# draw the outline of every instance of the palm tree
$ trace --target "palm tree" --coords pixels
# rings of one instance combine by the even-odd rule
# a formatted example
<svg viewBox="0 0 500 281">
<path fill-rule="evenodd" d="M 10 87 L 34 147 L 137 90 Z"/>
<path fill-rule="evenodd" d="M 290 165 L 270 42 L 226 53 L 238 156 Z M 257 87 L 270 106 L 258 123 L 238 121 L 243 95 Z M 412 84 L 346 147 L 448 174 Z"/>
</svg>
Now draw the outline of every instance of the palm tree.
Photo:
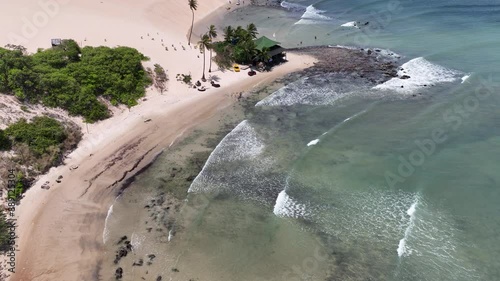
<svg viewBox="0 0 500 281">
<path fill-rule="evenodd" d="M 246 40 L 248 41 L 243 41 L 236 46 L 235 51 L 235 60 L 236 60 L 241 63 L 248 63 L 252 61 L 255 56 L 256 52 L 255 43 L 251 40 Z"/>
<path fill-rule="evenodd" d="M 188 0 L 188 3 L 190 8 L 192 12 L 192 25 L 190 31 L 188 43 L 188 45 L 190 45 L 190 41 L 193 29 L 194 23 L 194 12 L 197 8 L 198 7 L 198 3 L 197 0 Z"/>
<path fill-rule="evenodd" d="M 262 62 L 264 63 L 268 62 L 271 57 L 270 58 L 269 52 L 269 48 L 267 47 L 265 47 L 260 50 L 256 50 L 256 51 L 255 55 L 253 59 L 258 62 Z"/>
<path fill-rule="evenodd" d="M 209 33 L 207 33 L 211 42 L 213 41 L 213 38 L 216 38 L 218 34 L 217 35 L 217 31 L 214 25 L 210 25 L 208 32 Z M 211 45 L 210 52 L 210 56 L 209 73 L 211 72 L 212 55 L 212 51 L 213 47 Z"/>
<path fill-rule="evenodd" d="M 247 31 L 240 26 L 237 26 L 233 33 L 237 43 L 241 41 L 247 41 L 248 38 L 249 40 L 249 35 Z"/>
<path fill-rule="evenodd" d="M 209 49 L 211 44 L 210 38 L 208 34 L 203 34 L 205 35 L 201 36 L 201 40 L 198 43 L 198 47 L 203 53 L 203 74 L 201 79 L 202 81 L 206 81 L 205 74 L 205 57 L 206 49 Z"/>
<path fill-rule="evenodd" d="M 228 26 L 223 29 L 224 34 L 224 38 L 225 42 L 230 43 L 232 43 L 232 39 L 234 35 L 234 29 L 230 26 Z"/>
<path fill-rule="evenodd" d="M 257 29 L 254 23 L 249 23 L 251 24 L 247 25 L 247 30 L 248 34 L 253 38 L 251 39 L 256 39 L 257 35 L 258 34 Z"/>
</svg>

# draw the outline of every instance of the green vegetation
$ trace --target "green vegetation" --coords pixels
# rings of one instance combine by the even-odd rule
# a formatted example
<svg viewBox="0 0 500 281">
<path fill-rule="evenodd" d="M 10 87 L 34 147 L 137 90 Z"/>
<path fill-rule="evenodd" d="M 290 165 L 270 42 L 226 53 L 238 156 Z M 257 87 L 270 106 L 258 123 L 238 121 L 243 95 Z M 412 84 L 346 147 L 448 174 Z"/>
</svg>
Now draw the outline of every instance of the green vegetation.
<svg viewBox="0 0 500 281">
<path fill-rule="evenodd" d="M 51 147 L 56 147 L 63 143 L 67 136 L 64 127 L 56 120 L 44 116 L 42 117 L 35 117 L 31 123 L 29 123 L 24 119 L 22 119 L 8 127 L 5 131 L 6 135 L 12 138 L 14 143 L 25 143 L 36 156 L 40 156 L 50 151 Z"/>
<path fill-rule="evenodd" d="M 154 74 L 150 75 L 154 77 L 154 87 L 160 91 L 162 94 L 166 87 L 166 83 L 167 83 L 169 79 L 167 74 L 164 68 L 159 65 L 160 64 L 155 64 Z"/>
<path fill-rule="evenodd" d="M 26 190 L 30 187 L 31 183 L 31 181 L 26 178 L 23 173 L 19 172 L 16 176 L 16 182 L 14 188 L 14 192 L 9 192 L 8 197 L 8 199 L 11 199 L 15 201 L 15 202 L 19 201 L 22 197 L 23 192 Z"/>
<path fill-rule="evenodd" d="M 28 112 L 30 112 L 27 106 L 26 105 L 22 105 L 20 108 L 22 111 L 30 113 Z"/>
<path fill-rule="evenodd" d="M 11 125 L 1 133 L 7 141 L 9 146 L 3 150 L 11 149 L 15 152 L 14 163 L 23 166 L 27 166 L 33 176 L 45 172 L 51 167 L 62 163 L 64 153 L 75 148 L 78 143 L 81 139 L 81 133 L 78 127 L 73 124 L 63 124 L 52 118 L 45 116 L 34 117 L 32 121 L 28 123 L 24 118 Z"/>
<path fill-rule="evenodd" d="M 21 100 L 30 103 L 41 103 L 50 107 L 59 107 L 68 110 L 70 114 L 83 116 L 86 122 L 94 122 L 109 117 L 108 107 L 99 99 L 105 98 L 113 105 L 124 104 L 130 107 L 137 104 L 137 99 L 145 95 L 145 88 L 153 82 L 140 63 L 148 58 L 134 49 L 126 47 L 111 48 L 107 47 L 85 47 L 81 49 L 74 40 L 63 40 L 61 45 L 45 50 L 40 50 L 32 55 L 27 55 L 22 47 L 16 46 L 8 46 L 12 49 L 0 48 L 0 92 L 13 94 Z"/>
<path fill-rule="evenodd" d="M 251 23 L 245 28 L 239 26 L 235 28 L 228 26 L 224 28 L 223 41 L 213 43 L 210 47 L 215 50 L 216 54 L 215 61 L 219 66 L 228 68 L 234 63 L 247 64 L 262 61 L 261 59 L 269 57 L 267 55 L 268 49 L 264 49 L 259 52 L 256 48 L 254 40 L 258 34 L 255 24 Z"/>
<path fill-rule="evenodd" d="M 4 131 L 2 130 L 0 130 L 0 151 L 5 150 L 10 150 L 11 146 L 11 143 L 8 137 L 6 136 Z"/>
<path fill-rule="evenodd" d="M 191 74 L 177 74 L 176 77 L 177 81 L 181 81 L 185 83 L 186 84 L 191 85 L 192 81 L 192 77 Z"/>
<path fill-rule="evenodd" d="M 9 229 L 5 214 L 2 210 L 0 213 L 0 251 L 7 251 L 9 247 Z"/>
</svg>

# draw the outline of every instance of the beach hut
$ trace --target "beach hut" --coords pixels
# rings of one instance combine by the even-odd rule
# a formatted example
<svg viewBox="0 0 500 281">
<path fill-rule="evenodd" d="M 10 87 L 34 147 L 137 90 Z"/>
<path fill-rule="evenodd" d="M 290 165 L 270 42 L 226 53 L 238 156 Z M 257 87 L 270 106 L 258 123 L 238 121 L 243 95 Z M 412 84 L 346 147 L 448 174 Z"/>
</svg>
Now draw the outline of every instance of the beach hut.
<svg viewBox="0 0 500 281">
<path fill-rule="evenodd" d="M 58 46 L 61 45 L 62 40 L 60 39 L 51 39 L 51 43 L 52 47 Z"/>
<path fill-rule="evenodd" d="M 265 36 L 263 36 L 259 38 L 254 40 L 255 45 L 257 50 L 261 51 L 262 49 L 267 47 L 269 50 L 268 54 L 272 59 L 272 61 L 279 62 L 286 60 L 286 55 L 285 50 L 287 50 L 279 45 L 280 43 L 276 41 L 270 39 Z"/>
</svg>

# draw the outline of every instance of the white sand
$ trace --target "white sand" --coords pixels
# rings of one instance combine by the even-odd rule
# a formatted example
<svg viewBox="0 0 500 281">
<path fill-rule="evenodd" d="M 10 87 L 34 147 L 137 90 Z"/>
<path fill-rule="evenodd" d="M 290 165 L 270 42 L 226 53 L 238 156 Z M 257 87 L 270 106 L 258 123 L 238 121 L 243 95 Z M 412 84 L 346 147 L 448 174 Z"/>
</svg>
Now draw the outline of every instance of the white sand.
<svg viewBox="0 0 500 281">
<path fill-rule="evenodd" d="M 247 90 L 260 84 L 269 82 L 287 73 L 313 65 L 314 59 L 306 56 L 288 55 L 290 62 L 276 68 L 271 72 L 250 77 L 244 72 L 237 73 L 216 71 L 212 73 L 220 78 L 221 89 L 210 88 L 205 92 L 201 93 L 175 80 L 176 73 L 191 73 L 196 81 L 202 74 L 202 54 L 187 45 L 187 35 L 191 22 L 191 12 L 185 0 L 161 0 L 17 0 L 0 3 L 0 24 L 4 31 L 0 36 L 0 44 L 17 43 L 27 47 L 28 51 L 35 52 L 38 47 L 49 48 L 51 38 L 72 38 L 83 45 L 129 46 L 136 48 L 152 60 L 145 65 L 151 66 L 157 62 L 166 69 L 169 75 L 168 91 L 160 94 L 152 89 L 148 90 L 147 99 L 131 109 L 116 109 L 113 118 L 88 126 L 89 134 L 84 125 L 79 121 L 85 136 L 77 150 L 73 152 L 65 165 L 53 169 L 28 191 L 17 211 L 19 218 L 16 274 L 10 280 L 38 281 L 43 280 L 92 280 L 102 249 L 102 230 L 106 213 L 119 185 L 111 186 L 114 182 L 122 178 L 125 171 L 130 170 L 129 176 L 152 160 L 157 153 L 188 133 L 192 127 L 233 102 L 232 93 Z M 202 0 L 195 14 L 195 19 L 199 20 L 208 15 L 213 18 L 222 17 L 228 5 L 226 0 Z M 39 187 L 47 180 L 52 184 L 50 190 L 43 190 Z M 60 185 L 54 182 L 59 175 L 63 175 L 63 181 Z M 78 170 L 69 171 L 72 165 L 78 165 Z M 200 38 L 193 35 L 192 41 L 196 42 Z M 162 43 L 169 48 L 167 52 Z"/>
</svg>

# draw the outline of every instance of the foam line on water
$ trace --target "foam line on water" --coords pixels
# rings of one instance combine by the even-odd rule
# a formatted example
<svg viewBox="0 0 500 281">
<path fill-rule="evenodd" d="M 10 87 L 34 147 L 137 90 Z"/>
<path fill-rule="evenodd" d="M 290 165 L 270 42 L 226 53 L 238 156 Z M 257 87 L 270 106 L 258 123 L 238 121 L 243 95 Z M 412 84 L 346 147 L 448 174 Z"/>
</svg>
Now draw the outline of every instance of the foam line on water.
<svg viewBox="0 0 500 281">
<path fill-rule="evenodd" d="M 136 234 L 137 233 L 132 233 L 131 237 L 131 241 L 130 242 L 133 248 L 132 248 L 134 251 L 140 248 L 140 247 L 145 240 L 145 236 Z"/>
<path fill-rule="evenodd" d="M 430 86 L 442 83 L 448 83 L 457 81 L 462 74 L 461 72 L 444 67 L 430 62 L 422 57 L 418 57 L 403 64 L 397 73 L 398 77 L 393 78 L 385 82 L 374 87 L 374 89 L 385 90 L 392 90 L 401 93 L 413 93 L 418 90 L 427 86 Z"/>
<path fill-rule="evenodd" d="M 332 105 L 345 98 L 362 93 L 367 93 L 371 91 L 368 85 L 354 83 L 350 77 L 346 77 L 341 74 L 330 73 L 330 74 L 312 76 L 303 78 L 288 84 L 257 103 L 256 106 L 282 106 L 305 105 L 311 105 L 315 106 L 322 105 Z"/>
<path fill-rule="evenodd" d="M 167 239 L 169 243 L 173 238 L 173 230 L 169 230 L 168 235 L 168 239 Z"/>
<path fill-rule="evenodd" d="M 311 5 L 307 7 L 305 12 L 304 13 L 301 17 L 303 19 L 309 19 L 324 20 L 328 20 L 332 19 L 327 16 L 321 15 L 326 12 L 325 11 L 317 9 L 312 5 Z"/>
<path fill-rule="evenodd" d="M 406 214 L 410 217 L 409 222 L 409 224 L 404 233 L 404 237 L 400 240 L 398 245 L 397 252 L 399 257 L 406 256 L 411 254 L 411 249 L 410 251 L 406 245 L 407 241 L 407 240 L 415 224 L 415 214 L 417 206 L 419 202 L 418 196 L 407 211 Z"/>
<path fill-rule="evenodd" d="M 355 21 L 350 21 L 352 22 L 348 22 L 341 25 L 343 27 L 352 27 L 360 29 L 359 28 L 358 23 Z"/>
<path fill-rule="evenodd" d="M 326 12 L 325 11 L 317 9 L 312 5 L 309 5 L 305 10 L 301 17 L 301 19 L 295 23 L 295 25 L 306 24 L 316 24 L 331 20 L 331 18 L 327 16 L 326 16 L 322 14 Z"/>
<path fill-rule="evenodd" d="M 222 159 L 225 158 L 235 158 L 239 157 L 243 158 L 246 156 L 250 157 L 258 155 L 263 149 L 263 145 L 257 138 L 257 137 L 253 131 L 249 134 L 249 138 L 244 142 L 242 142 L 243 145 L 238 149 L 241 154 L 233 157 L 228 156 L 228 154 L 223 153 L 224 147 L 228 145 L 228 142 L 235 142 L 238 138 L 238 134 L 242 132 L 247 128 L 251 128 L 248 123 L 248 120 L 244 120 L 239 124 L 228 134 L 227 134 L 215 148 L 208 158 L 199 174 L 196 176 L 187 192 L 194 192 L 198 189 L 194 188 L 202 176 L 205 174 L 207 167 L 216 163 L 226 160 L 238 160 L 236 159 Z"/>
<path fill-rule="evenodd" d="M 275 199 L 274 195 L 270 197 L 265 196 L 274 188 L 282 189 L 278 182 L 282 179 L 278 177 L 261 177 L 260 174 L 268 174 L 273 169 L 274 161 L 269 155 L 263 153 L 266 147 L 262 137 L 257 132 L 247 120 L 239 124 L 228 134 L 221 141 L 210 155 L 207 160 L 201 171 L 196 177 L 191 184 L 188 191 L 190 193 L 207 193 L 218 194 L 222 193 L 229 194 L 245 199 L 255 200 L 269 203 Z M 280 192 L 276 189 L 275 193 L 276 195 Z"/>
<path fill-rule="evenodd" d="M 286 192 L 286 190 L 282 190 L 279 194 L 276 200 L 275 207 L 274 205 L 273 213 L 277 216 L 282 217 L 286 217 L 299 218 L 307 216 L 307 209 L 305 204 L 298 203 L 298 202 L 290 197 Z"/>
<path fill-rule="evenodd" d="M 318 139 L 316 139 L 311 141 L 307 144 L 308 148 L 309 146 L 313 146 L 319 143 L 320 140 Z"/>
<path fill-rule="evenodd" d="M 106 244 L 107 241 L 109 236 L 108 222 L 113 212 L 113 208 L 114 204 L 113 204 L 109 207 L 105 221 L 103 233 L 103 244 Z"/>
<path fill-rule="evenodd" d="M 466 74 L 468 75 L 464 75 L 461 79 L 461 83 L 464 83 L 470 78 L 471 74 Z"/>
<path fill-rule="evenodd" d="M 308 7 L 300 4 L 287 2 L 288 1 L 282 1 L 280 4 L 281 7 L 287 10 L 293 11 L 297 11 L 304 12 L 306 9 Z"/>
<path fill-rule="evenodd" d="M 351 50 L 358 50 L 359 48 L 352 46 L 336 45 L 328 45 L 329 48 L 339 48 Z"/>
</svg>

